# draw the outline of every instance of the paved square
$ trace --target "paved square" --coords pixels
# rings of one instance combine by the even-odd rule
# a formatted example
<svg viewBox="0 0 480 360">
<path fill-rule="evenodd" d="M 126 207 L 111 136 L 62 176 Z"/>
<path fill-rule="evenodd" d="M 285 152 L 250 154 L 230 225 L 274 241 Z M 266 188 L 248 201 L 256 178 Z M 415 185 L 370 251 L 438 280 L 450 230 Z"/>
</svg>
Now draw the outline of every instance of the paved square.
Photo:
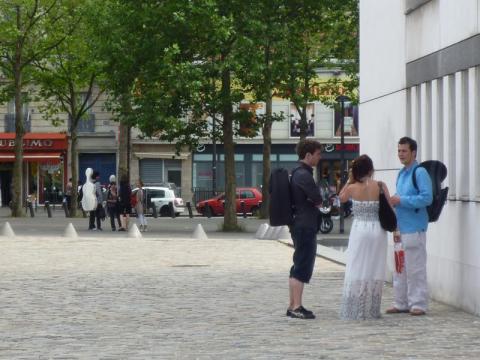
<svg viewBox="0 0 480 360">
<path fill-rule="evenodd" d="M 212 239 L 205 241 L 180 239 L 160 240 L 152 237 L 138 240 L 125 238 L 99 238 L 71 240 L 58 238 L 0 238 L 0 303 L 2 314 L 0 318 L 0 359 L 342 359 L 480 359 L 480 318 L 434 302 L 428 316 L 415 318 L 408 315 L 385 316 L 379 321 L 347 322 L 338 319 L 338 314 L 344 267 L 318 258 L 313 281 L 306 289 L 304 304 L 317 314 L 317 320 L 309 321 L 286 318 L 285 313 L 288 300 L 287 278 L 293 250 L 280 242 L 243 239 Z M 386 286 L 383 309 L 391 304 L 391 288 Z"/>
</svg>

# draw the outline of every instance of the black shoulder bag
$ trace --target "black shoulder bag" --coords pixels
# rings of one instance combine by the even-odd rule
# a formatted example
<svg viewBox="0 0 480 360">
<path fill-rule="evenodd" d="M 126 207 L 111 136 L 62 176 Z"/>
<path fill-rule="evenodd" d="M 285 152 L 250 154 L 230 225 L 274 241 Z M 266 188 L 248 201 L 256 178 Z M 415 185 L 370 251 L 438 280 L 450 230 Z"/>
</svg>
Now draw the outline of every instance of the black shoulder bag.
<svg viewBox="0 0 480 360">
<path fill-rule="evenodd" d="M 378 183 L 380 191 L 379 198 L 379 220 L 382 228 L 387 231 L 392 232 L 396 230 L 397 226 L 397 220 L 396 215 L 394 211 L 387 200 L 383 190 L 382 184 L 380 182 Z"/>
</svg>

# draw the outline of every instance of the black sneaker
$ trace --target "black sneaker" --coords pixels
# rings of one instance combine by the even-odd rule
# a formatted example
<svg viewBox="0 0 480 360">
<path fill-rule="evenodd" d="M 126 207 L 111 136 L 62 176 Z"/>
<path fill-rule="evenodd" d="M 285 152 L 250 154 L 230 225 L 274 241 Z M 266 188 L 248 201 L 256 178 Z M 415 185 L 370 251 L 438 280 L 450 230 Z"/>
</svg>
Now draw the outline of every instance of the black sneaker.
<svg viewBox="0 0 480 360">
<path fill-rule="evenodd" d="M 292 317 L 292 318 L 309 319 L 315 319 L 315 316 L 312 311 L 310 311 L 306 309 L 302 306 L 301 306 L 296 309 L 292 310 L 288 309 L 286 315 Z"/>
<path fill-rule="evenodd" d="M 313 313 L 313 312 L 309 310 L 305 309 L 302 305 L 296 310 L 301 309 L 306 313 L 314 314 Z M 287 309 L 286 316 L 291 316 L 292 311 L 291 309 Z"/>
</svg>

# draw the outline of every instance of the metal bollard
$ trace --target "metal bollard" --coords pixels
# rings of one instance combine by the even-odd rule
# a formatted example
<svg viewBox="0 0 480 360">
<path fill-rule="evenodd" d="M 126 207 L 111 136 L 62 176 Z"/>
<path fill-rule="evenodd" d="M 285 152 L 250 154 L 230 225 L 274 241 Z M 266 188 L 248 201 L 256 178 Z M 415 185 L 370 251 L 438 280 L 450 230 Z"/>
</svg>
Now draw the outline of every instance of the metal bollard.
<svg viewBox="0 0 480 360">
<path fill-rule="evenodd" d="M 156 206 L 153 202 L 152 205 L 152 215 L 154 218 L 158 218 L 158 214 Z"/>
<path fill-rule="evenodd" d="M 68 205 L 65 201 L 64 203 L 63 201 L 62 206 L 64 210 L 65 215 L 67 218 L 70 217 L 69 208 L 68 210 Z"/>
<path fill-rule="evenodd" d="M 243 217 L 246 218 L 247 216 L 245 205 L 245 202 L 243 201 L 240 202 L 241 208 L 241 212 L 243 213 Z"/>
<path fill-rule="evenodd" d="M 45 208 L 47 212 L 49 218 L 53 217 L 52 216 L 52 212 L 50 207 L 50 203 L 49 201 L 45 201 Z"/>
<path fill-rule="evenodd" d="M 169 208 L 170 214 L 172 218 L 175 218 L 175 213 L 173 205 L 173 202 L 169 202 Z"/>
<path fill-rule="evenodd" d="M 27 207 L 28 207 L 30 212 L 30 216 L 33 217 L 35 216 L 32 202 L 31 201 L 27 201 Z"/>
<path fill-rule="evenodd" d="M 205 213 L 207 217 L 207 218 L 211 218 L 212 216 L 212 212 L 210 207 L 208 203 L 206 203 L 205 206 Z"/>
<path fill-rule="evenodd" d="M 192 207 L 190 202 L 187 202 L 186 205 L 188 210 L 189 216 L 189 218 L 193 218 L 193 216 Z"/>
</svg>

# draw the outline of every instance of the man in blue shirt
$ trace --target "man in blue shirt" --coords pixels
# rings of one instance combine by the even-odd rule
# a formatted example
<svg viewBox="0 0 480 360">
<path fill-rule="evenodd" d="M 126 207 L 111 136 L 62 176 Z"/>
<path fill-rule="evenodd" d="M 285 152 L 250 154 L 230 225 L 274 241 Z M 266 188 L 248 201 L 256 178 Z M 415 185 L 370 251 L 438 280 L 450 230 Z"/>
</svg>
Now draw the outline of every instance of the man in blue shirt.
<svg viewBox="0 0 480 360">
<path fill-rule="evenodd" d="M 430 177 L 424 167 L 418 167 L 415 172 L 418 189 L 414 187 L 412 178 L 414 170 L 418 165 L 416 160 L 417 148 L 416 141 L 408 137 L 404 137 L 399 140 L 398 147 L 398 156 L 404 167 L 399 173 L 397 180 L 396 193 L 390 200 L 396 211 L 398 225 L 398 229 L 394 234 L 394 243 L 401 242 L 404 250 L 405 258 L 405 266 L 401 273 L 394 272 L 393 280 L 394 292 L 394 306 L 386 311 L 388 314 L 403 313 L 408 312 L 412 315 L 423 315 L 427 312 L 428 300 L 428 289 L 426 269 L 426 233 L 428 225 L 428 214 L 426 208 L 432 201 L 432 185 Z"/>
</svg>

